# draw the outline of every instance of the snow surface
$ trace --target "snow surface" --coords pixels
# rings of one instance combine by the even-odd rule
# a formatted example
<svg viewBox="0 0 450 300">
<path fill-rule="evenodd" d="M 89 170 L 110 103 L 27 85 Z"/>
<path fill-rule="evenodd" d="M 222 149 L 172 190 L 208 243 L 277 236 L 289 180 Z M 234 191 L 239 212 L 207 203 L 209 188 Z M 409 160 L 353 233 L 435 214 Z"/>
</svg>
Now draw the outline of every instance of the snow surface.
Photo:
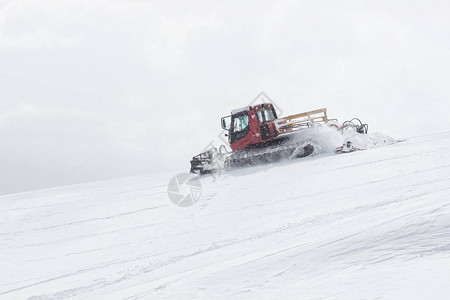
<svg viewBox="0 0 450 300">
<path fill-rule="evenodd" d="M 442 299 L 450 297 L 450 132 L 418 137 L 388 146 L 340 155 L 325 154 L 285 163 L 244 169 L 202 178 L 202 198 L 194 205 L 185 209 L 173 205 L 167 195 L 167 184 L 174 174 L 158 174 L 43 190 L 0 197 L 0 299 L 168 299 L 326 299 Z"/>
</svg>

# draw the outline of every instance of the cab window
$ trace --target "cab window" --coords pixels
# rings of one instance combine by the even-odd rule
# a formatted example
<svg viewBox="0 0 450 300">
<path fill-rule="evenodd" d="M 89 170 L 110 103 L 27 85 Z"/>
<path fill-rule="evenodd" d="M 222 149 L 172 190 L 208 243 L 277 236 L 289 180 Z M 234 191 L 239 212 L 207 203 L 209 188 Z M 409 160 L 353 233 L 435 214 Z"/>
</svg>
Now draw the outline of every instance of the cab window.
<svg viewBox="0 0 450 300">
<path fill-rule="evenodd" d="M 233 132 L 239 132 L 245 130 L 249 125 L 249 118 L 247 114 L 244 114 L 240 116 L 234 118 L 233 128 Z"/>
</svg>

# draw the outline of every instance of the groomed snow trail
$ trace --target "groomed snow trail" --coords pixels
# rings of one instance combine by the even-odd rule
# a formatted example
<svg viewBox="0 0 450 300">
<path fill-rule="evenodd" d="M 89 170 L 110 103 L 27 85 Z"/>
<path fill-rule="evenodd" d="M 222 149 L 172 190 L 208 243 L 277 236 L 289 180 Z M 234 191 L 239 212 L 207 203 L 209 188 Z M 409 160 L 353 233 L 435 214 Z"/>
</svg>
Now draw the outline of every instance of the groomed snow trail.
<svg viewBox="0 0 450 300">
<path fill-rule="evenodd" d="M 393 145 L 340 155 L 321 155 L 291 162 L 232 171 L 216 178 L 209 176 L 202 178 L 202 197 L 195 205 L 185 208 L 174 206 L 167 196 L 167 184 L 174 173 L 135 177 L 31 192 L 0 197 L 0 299 L 168 299 L 323 299 L 369 299 L 380 298 L 415 299 L 448 298 L 450 294 L 449 280 L 450 276 L 450 131 L 411 139 Z"/>
</svg>

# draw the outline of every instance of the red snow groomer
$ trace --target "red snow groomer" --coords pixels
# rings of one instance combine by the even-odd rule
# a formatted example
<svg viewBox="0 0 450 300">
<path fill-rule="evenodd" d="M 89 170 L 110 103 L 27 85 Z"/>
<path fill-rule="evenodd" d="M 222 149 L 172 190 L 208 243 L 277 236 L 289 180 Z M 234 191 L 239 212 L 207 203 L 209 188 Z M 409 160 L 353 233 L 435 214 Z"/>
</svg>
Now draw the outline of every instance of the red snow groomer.
<svg viewBox="0 0 450 300">
<path fill-rule="evenodd" d="M 293 115 L 279 119 L 273 105 L 268 102 L 231 111 L 231 115 L 221 118 L 222 128 L 228 131 L 227 136 L 232 152 L 227 152 L 225 146 L 221 146 L 219 149 L 213 148 L 192 158 L 190 173 L 205 174 L 222 167 L 227 168 L 241 167 L 278 161 L 284 158 L 300 158 L 308 156 L 314 153 L 315 148 L 313 140 L 305 134 L 305 129 L 323 125 L 332 126 L 340 129 L 335 119 L 329 120 L 327 116 L 327 110 L 324 108 Z M 356 125 L 353 121 L 352 124 L 359 133 L 367 133 L 367 125 L 360 122 Z"/>
</svg>

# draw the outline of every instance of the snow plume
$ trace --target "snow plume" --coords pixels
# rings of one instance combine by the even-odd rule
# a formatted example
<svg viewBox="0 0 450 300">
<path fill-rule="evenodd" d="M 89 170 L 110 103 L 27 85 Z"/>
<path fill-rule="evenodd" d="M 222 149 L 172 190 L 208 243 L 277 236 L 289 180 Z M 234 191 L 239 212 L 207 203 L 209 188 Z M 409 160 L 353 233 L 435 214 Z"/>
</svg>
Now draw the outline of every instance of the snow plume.
<svg viewBox="0 0 450 300">
<path fill-rule="evenodd" d="M 366 149 L 373 148 L 393 144 L 399 142 L 399 141 L 387 135 L 378 132 L 366 134 L 359 134 L 353 131 L 343 131 L 344 143 L 348 140 L 352 142 L 353 146 L 354 146 L 360 149 Z"/>
<path fill-rule="evenodd" d="M 315 149 L 314 151 L 314 155 L 325 154 L 334 154 L 334 150 L 348 141 L 351 141 L 354 146 L 360 149 L 367 149 L 396 143 L 398 140 L 387 135 L 378 132 L 365 134 L 358 133 L 352 128 L 342 130 L 338 130 L 335 126 L 318 126 L 307 129 L 295 136 L 295 139 L 299 141 L 305 141 L 304 144 L 308 143 L 313 145 Z"/>
</svg>

